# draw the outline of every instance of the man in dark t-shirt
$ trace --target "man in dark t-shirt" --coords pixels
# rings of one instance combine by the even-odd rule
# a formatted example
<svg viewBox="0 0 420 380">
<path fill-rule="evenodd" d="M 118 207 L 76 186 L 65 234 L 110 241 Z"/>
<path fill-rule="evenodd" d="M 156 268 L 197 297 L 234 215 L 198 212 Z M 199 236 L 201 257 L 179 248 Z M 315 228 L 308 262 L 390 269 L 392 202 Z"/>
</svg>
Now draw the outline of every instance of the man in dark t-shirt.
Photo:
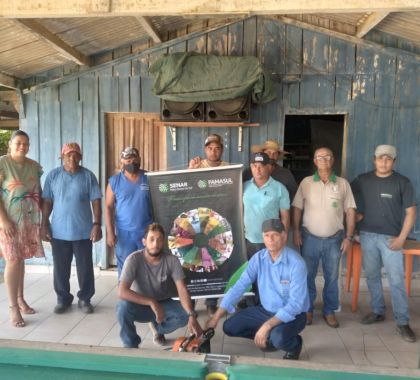
<svg viewBox="0 0 420 380">
<path fill-rule="evenodd" d="M 363 254 L 363 265 L 371 298 L 372 312 L 363 317 L 361 321 L 362 324 L 370 324 L 385 320 L 385 302 L 383 294 L 381 275 L 381 269 L 382 263 L 386 271 L 390 287 L 394 318 L 397 325 L 397 332 L 408 342 L 416 342 L 416 337 L 409 325 L 408 301 L 404 281 L 404 274 L 402 249 L 406 239 L 415 222 L 416 216 L 416 201 L 414 191 L 409 179 L 393 170 L 396 158 L 396 150 L 394 146 L 388 145 L 379 145 L 375 151 L 374 164 L 375 170 L 358 176 L 352 183 L 352 188 L 357 206 L 357 217 Z"/>
<path fill-rule="evenodd" d="M 164 335 L 184 326 L 188 323 L 188 329 L 198 336 L 203 332 L 196 318 L 196 313 L 193 309 L 190 296 L 184 281 L 185 276 L 180 263 L 176 257 L 163 251 L 164 241 L 164 230 L 159 224 L 154 223 L 147 226 L 143 242 L 145 249 L 133 252 L 125 261 L 120 279 L 118 292 L 121 300 L 117 306 L 117 318 L 121 327 L 120 334 L 124 347 L 135 348 L 139 346 L 141 339 L 136 330 L 135 321 L 145 323 L 149 322 L 149 326 L 153 333 L 153 340 L 155 344 L 164 345 L 166 341 Z M 180 301 L 170 299 L 178 294 Z"/>
</svg>

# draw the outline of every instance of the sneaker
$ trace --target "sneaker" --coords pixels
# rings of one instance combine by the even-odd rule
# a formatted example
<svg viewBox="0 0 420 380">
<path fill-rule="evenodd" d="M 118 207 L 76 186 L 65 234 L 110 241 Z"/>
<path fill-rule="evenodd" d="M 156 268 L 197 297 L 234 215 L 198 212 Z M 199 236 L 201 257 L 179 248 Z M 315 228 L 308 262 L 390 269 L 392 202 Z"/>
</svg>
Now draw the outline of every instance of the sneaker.
<svg viewBox="0 0 420 380">
<path fill-rule="evenodd" d="M 416 336 L 415 334 L 408 324 L 406 325 L 397 325 L 396 329 L 398 333 L 405 341 L 410 342 L 415 342 L 416 340 Z"/>
<path fill-rule="evenodd" d="M 54 313 L 58 314 L 62 314 L 68 310 L 70 308 L 71 304 L 66 304 L 58 303 L 54 308 Z"/>
<path fill-rule="evenodd" d="M 327 314 L 329 315 L 324 315 L 324 317 L 323 317 L 328 326 L 332 328 L 337 328 L 339 327 L 339 323 L 336 318 L 334 314 Z"/>
<path fill-rule="evenodd" d="M 152 333 L 153 337 L 153 343 L 156 345 L 161 346 L 165 345 L 167 341 L 166 340 L 165 336 L 163 334 L 159 334 L 156 329 L 154 324 L 151 322 L 149 322 L 148 326 Z"/>
<path fill-rule="evenodd" d="M 82 312 L 86 314 L 90 314 L 93 313 L 94 309 L 92 305 L 89 301 L 84 301 L 79 299 L 78 304 L 78 308 L 81 309 Z"/>
<path fill-rule="evenodd" d="M 385 316 L 381 314 L 377 314 L 373 312 L 371 312 L 364 316 L 361 320 L 361 324 L 366 324 L 366 325 L 384 321 L 385 320 Z"/>
</svg>

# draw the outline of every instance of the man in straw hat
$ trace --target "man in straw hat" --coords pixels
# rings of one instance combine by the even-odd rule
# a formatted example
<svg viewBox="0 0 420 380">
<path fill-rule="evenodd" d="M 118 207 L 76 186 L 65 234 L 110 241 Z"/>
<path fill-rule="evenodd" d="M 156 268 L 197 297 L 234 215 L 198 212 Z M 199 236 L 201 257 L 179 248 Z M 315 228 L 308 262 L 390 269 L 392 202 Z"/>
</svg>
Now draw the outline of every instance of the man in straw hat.
<svg viewBox="0 0 420 380">
<path fill-rule="evenodd" d="M 279 165 L 278 162 L 285 154 L 288 154 L 288 152 L 282 150 L 282 149 L 277 141 L 273 139 L 268 139 L 261 145 L 254 145 L 250 148 L 252 153 L 264 152 L 268 155 L 271 161 L 270 163 L 271 167 L 270 176 L 274 179 L 282 183 L 287 189 L 289 193 L 289 197 L 291 201 L 292 201 L 297 190 L 297 184 L 295 178 L 290 170 Z M 252 178 L 252 173 L 250 168 L 246 168 L 243 174 L 243 180 L 244 182 Z"/>
</svg>

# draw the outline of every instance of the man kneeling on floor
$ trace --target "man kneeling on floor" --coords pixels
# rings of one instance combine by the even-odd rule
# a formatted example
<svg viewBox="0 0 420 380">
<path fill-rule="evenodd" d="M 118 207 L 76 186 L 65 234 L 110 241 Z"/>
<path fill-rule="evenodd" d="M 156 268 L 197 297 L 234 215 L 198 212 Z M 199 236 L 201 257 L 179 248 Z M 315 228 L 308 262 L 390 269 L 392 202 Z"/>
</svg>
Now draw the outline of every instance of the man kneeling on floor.
<svg viewBox="0 0 420 380">
<path fill-rule="evenodd" d="M 265 351 L 285 350 L 284 359 L 298 360 L 302 347 L 302 339 L 299 333 L 304 329 L 306 322 L 306 313 L 309 308 L 309 300 L 307 286 L 307 275 L 305 263 L 299 254 L 286 246 L 287 240 L 287 234 L 284 226 L 279 219 L 270 219 L 263 222 L 262 227 L 264 244 L 266 248 L 259 251 L 252 256 L 246 269 L 238 281 L 227 293 L 224 297 L 219 308 L 212 318 L 207 321 L 206 328 L 216 327 L 220 319 L 227 312 L 232 313 L 235 305 L 246 290 L 256 281 L 258 285 L 261 305 L 250 307 L 239 311 L 223 323 L 223 332 L 229 336 L 253 339 L 256 346 Z"/>
<path fill-rule="evenodd" d="M 124 347 L 137 348 L 142 340 L 136 331 L 135 322 L 148 323 L 153 333 L 153 340 L 155 344 L 162 345 L 166 343 L 164 334 L 170 333 L 188 324 L 188 329 L 198 336 L 202 335 L 202 330 L 196 318 L 196 314 L 192 307 L 191 299 L 184 281 L 184 274 L 179 260 L 174 256 L 163 251 L 164 243 L 164 231 L 161 225 L 153 223 L 146 228 L 145 235 L 143 239 L 144 249 L 132 253 L 125 261 L 120 279 L 119 290 L 120 301 L 117 306 L 117 318 L 121 327 L 120 334 Z M 170 299 L 178 296 L 180 301 Z"/>
</svg>

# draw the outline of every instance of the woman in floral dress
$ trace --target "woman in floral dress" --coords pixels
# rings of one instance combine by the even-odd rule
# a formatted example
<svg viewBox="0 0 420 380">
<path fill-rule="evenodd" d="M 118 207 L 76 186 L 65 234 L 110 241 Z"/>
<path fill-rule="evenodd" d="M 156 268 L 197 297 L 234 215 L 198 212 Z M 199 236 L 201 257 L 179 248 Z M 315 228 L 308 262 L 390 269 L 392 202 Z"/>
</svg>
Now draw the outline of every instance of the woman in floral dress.
<svg viewBox="0 0 420 380">
<path fill-rule="evenodd" d="M 4 278 L 9 300 L 9 314 L 12 325 L 16 327 L 26 326 L 21 314 L 33 314 L 36 312 L 25 301 L 23 292 L 24 288 L 24 260 L 33 257 L 44 257 L 40 236 L 41 201 L 40 192 L 41 194 L 40 177 L 42 173 L 42 169 L 38 163 L 26 157 L 29 150 L 29 137 L 25 132 L 18 130 L 13 133 L 9 143 L 9 154 L 0 157 L 0 187 L 1 191 L 0 202 L 0 254 L 5 260 Z"/>
</svg>

